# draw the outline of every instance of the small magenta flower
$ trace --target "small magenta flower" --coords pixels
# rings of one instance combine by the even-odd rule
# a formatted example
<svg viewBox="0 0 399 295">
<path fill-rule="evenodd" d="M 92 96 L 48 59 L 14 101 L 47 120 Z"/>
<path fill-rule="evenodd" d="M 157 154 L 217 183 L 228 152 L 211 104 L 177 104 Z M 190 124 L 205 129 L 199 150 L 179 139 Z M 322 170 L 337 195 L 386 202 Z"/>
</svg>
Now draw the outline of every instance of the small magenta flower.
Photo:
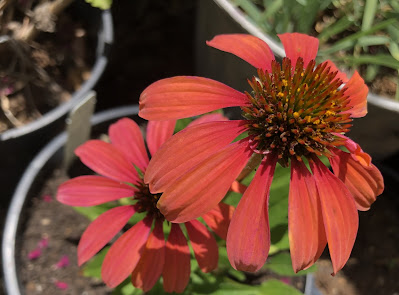
<svg viewBox="0 0 399 295">
<path fill-rule="evenodd" d="M 236 55 L 256 67 L 258 75 L 248 81 L 252 89 L 251 93 L 241 93 L 219 82 L 202 77 L 180 76 L 157 81 L 144 90 L 140 98 L 140 116 L 149 120 L 168 120 L 198 115 L 221 108 L 237 106 L 241 108 L 244 120 L 212 122 L 188 128 L 172 137 L 154 157 L 147 169 L 144 182 L 148 184 L 152 193 L 164 192 L 156 205 L 170 222 L 184 222 L 202 215 L 221 201 L 232 183 L 239 175 L 245 166 L 250 167 L 261 161 L 254 178 L 236 208 L 228 231 L 227 248 L 229 259 L 234 268 L 247 271 L 257 271 L 265 263 L 270 247 L 270 234 L 268 216 L 269 191 L 277 161 L 284 167 L 291 166 L 291 176 L 288 217 L 290 246 L 293 268 L 296 272 L 310 267 L 319 257 L 328 242 L 334 274 L 344 266 L 352 250 L 358 229 L 358 210 L 368 210 L 378 195 L 382 193 L 384 186 L 381 174 L 371 162 L 370 156 L 362 151 L 358 145 L 343 135 L 350 130 L 352 119 L 366 115 L 368 87 L 356 71 L 349 80 L 330 60 L 317 65 L 315 60 L 318 49 L 318 39 L 302 34 L 289 33 L 280 35 L 287 56 L 280 63 L 275 60 L 272 52 L 265 42 L 253 36 L 236 34 L 217 36 L 206 44 L 213 47 Z M 319 160 L 322 155 L 330 160 L 334 174 Z M 241 141 L 233 141 L 237 136 L 243 134 Z M 309 164 L 311 173 L 304 163 L 305 159 Z M 346 147 L 345 151 L 337 147 Z"/>
<path fill-rule="evenodd" d="M 54 284 L 58 289 L 63 290 L 67 290 L 69 287 L 67 283 L 63 281 L 56 280 L 55 282 L 54 280 Z"/>
<path fill-rule="evenodd" d="M 39 258 L 40 257 L 42 253 L 41 249 L 37 247 L 38 248 L 36 248 L 28 253 L 28 259 L 31 260 L 35 260 Z"/>
<path fill-rule="evenodd" d="M 56 268 L 58 269 L 67 267 L 70 264 L 69 259 L 67 255 L 63 255 L 60 259 L 55 265 L 55 269 Z"/>
<path fill-rule="evenodd" d="M 38 243 L 36 248 L 28 253 L 28 259 L 31 260 L 35 260 L 39 258 L 42 254 L 42 250 L 48 247 L 48 237 L 43 237 Z"/>
<path fill-rule="evenodd" d="M 157 207 L 157 203 L 162 193 L 152 194 L 143 180 L 149 161 L 144 141 L 139 126 L 132 120 L 124 118 L 109 127 L 110 143 L 97 140 L 91 140 L 76 149 L 76 153 L 83 163 L 102 176 L 80 176 L 63 183 L 58 190 L 57 199 L 62 203 L 73 206 L 92 206 L 129 197 L 133 200 L 132 205 L 119 206 L 105 212 L 92 222 L 83 234 L 78 246 L 78 262 L 80 266 L 90 259 L 100 250 L 120 231 L 127 225 L 130 218 L 136 213 L 145 213 L 144 219 L 131 227 L 110 247 L 102 265 L 102 278 L 108 286 L 115 287 L 131 274 L 133 285 L 146 291 L 150 290 L 162 274 L 165 292 L 182 292 L 188 283 L 190 276 L 190 250 L 180 224 L 172 224 L 166 243 L 164 230 L 169 224 Z M 184 225 L 200 269 L 205 272 L 211 271 L 217 267 L 218 257 L 218 247 L 215 239 L 204 224 L 196 220 L 188 220 Z M 234 207 L 221 203 L 202 216 L 207 225 L 222 238 L 226 238 L 228 226 Z M 153 122 L 149 121 L 147 127 L 147 146 L 152 156 L 159 148 L 173 133 L 176 121 Z M 190 124 L 194 125 L 211 120 L 226 120 L 220 115 L 215 114 L 202 117 Z"/>
</svg>

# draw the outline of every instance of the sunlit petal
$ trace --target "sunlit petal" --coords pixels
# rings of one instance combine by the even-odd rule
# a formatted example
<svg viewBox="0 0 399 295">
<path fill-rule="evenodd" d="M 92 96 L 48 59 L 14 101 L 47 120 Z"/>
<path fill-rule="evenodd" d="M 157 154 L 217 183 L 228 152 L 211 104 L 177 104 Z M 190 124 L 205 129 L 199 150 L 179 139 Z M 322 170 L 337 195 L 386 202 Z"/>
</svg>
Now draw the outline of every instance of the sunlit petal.
<svg viewBox="0 0 399 295">
<path fill-rule="evenodd" d="M 252 153 L 249 149 L 246 141 L 240 141 L 230 145 L 213 155 L 196 166 L 174 181 L 163 193 L 157 204 L 158 207 L 167 220 L 174 222 L 185 222 L 196 218 L 209 211 L 219 203 L 228 191 L 232 183 L 236 178 L 245 166 Z"/>
<path fill-rule="evenodd" d="M 201 124 L 186 128 L 175 135 L 163 145 L 161 149 L 153 156 L 145 174 L 144 181 L 149 184 L 152 193 L 164 192 L 168 186 L 172 184 L 174 180 L 183 175 L 184 173 L 216 152 L 227 145 L 242 132 L 247 128 L 242 123 L 244 121 L 224 121 L 222 122 L 210 122 Z"/>
<path fill-rule="evenodd" d="M 205 222 L 212 230 L 215 233 L 222 239 L 226 240 L 229 225 L 235 209 L 233 206 L 220 202 L 216 207 L 201 216 Z"/>
<path fill-rule="evenodd" d="M 111 141 L 114 146 L 118 148 L 131 163 L 135 165 L 143 171 L 144 171 L 148 164 L 149 160 L 145 146 L 143 137 L 139 126 L 132 120 L 127 118 L 123 118 L 118 121 L 110 126 L 109 131 L 109 136 Z"/>
<path fill-rule="evenodd" d="M 262 162 L 256 173 L 254 178 L 240 201 L 233 215 L 231 223 L 228 232 L 226 245 L 229 260 L 234 269 L 245 271 L 254 272 L 260 269 L 266 261 L 270 247 L 270 232 L 268 216 L 268 207 L 269 191 L 273 176 L 277 160 L 277 156 L 272 154 L 265 158 Z"/>
<path fill-rule="evenodd" d="M 124 154 L 115 147 L 109 143 L 104 142 L 100 140 L 89 140 L 75 150 L 76 154 L 84 164 L 94 171 L 101 175 L 108 177 L 117 181 L 122 181 L 131 183 L 135 183 L 139 180 L 138 175 L 132 163 L 131 165 Z"/>
<path fill-rule="evenodd" d="M 176 120 L 170 120 L 166 121 L 149 121 L 147 124 L 147 135 L 146 137 L 147 141 L 147 145 L 151 155 L 154 155 L 155 153 L 163 143 L 172 136 L 176 125 Z"/>
<path fill-rule="evenodd" d="M 364 211 L 369 209 L 371 205 L 383 191 L 384 187 L 384 183 L 383 178 L 380 172 L 373 164 L 363 165 L 364 161 L 358 161 L 350 154 L 337 149 L 334 150 L 335 156 L 329 159 L 335 175 L 346 185 L 355 200 L 358 210 Z"/>
<path fill-rule="evenodd" d="M 315 182 L 312 175 L 303 163 L 292 158 L 291 165 L 291 178 L 289 196 L 289 206 L 288 211 L 289 233 L 290 249 L 292 261 L 292 265 L 295 272 L 308 268 L 320 257 L 327 243 L 319 197 Z"/>
<path fill-rule="evenodd" d="M 92 257 L 108 243 L 126 224 L 136 211 L 133 206 L 121 206 L 109 210 L 102 214 L 90 224 L 81 237 L 78 247 L 78 264 L 81 265 L 87 261 Z"/>
<path fill-rule="evenodd" d="M 185 223 L 186 228 L 188 233 L 190 242 L 195 254 L 196 259 L 201 270 L 206 273 L 212 271 L 217 267 L 218 261 L 218 246 L 215 239 L 205 226 L 197 220 L 192 220 Z"/>
<path fill-rule="evenodd" d="M 316 183 L 319 194 L 320 202 L 323 215 L 323 220 L 333 267 L 333 273 L 336 274 L 345 264 L 349 258 L 351 252 L 356 238 L 358 227 L 358 215 L 355 202 L 350 192 L 341 180 L 331 173 L 328 169 L 317 157 L 313 157 L 313 161 L 309 161 Z"/>
<path fill-rule="evenodd" d="M 303 58 L 305 68 L 311 60 L 315 60 L 318 50 L 319 42 L 317 38 L 309 36 L 305 34 L 297 33 L 286 33 L 278 35 L 284 47 L 287 57 L 291 60 L 291 64 L 294 66 L 298 58 L 301 57 Z"/>
<path fill-rule="evenodd" d="M 165 264 L 162 276 L 163 276 L 163 287 L 166 292 L 175 292 L 180 293 L 184 290 L 188 283 L 190 276 L 190 251 L 188 246 L 187 241 L 178 224 L 172 223 L 172 227 L 166 245 Z"/>
<path fill-rule="evenodd" d="M 211 79 L 201 77 L 189 76 L 176 76 L 178 77 L 167 78 L 156 82 L 147 87 L 142 93 L 140 97 L 140 108 L 139 115 L 148 120 L 166 120 L 184 118 L 202 114 L 223 108 L 235 106 L 244 106 L 249 104 L 248 98 L 242 93 L 224 84 Z"/>
<path fill-rule="evenodd" d="M 367 113 L 367 102 L 368 88 L 364 81 L 360 76 L 356 70 L 353 75 L 345 86 L 346 90 L 345 90 L 344 94 L 348 96 L 350 101 L 348 105 L 353 107 L 349 110 L 342 113 L 350 113 L 352 118 L 364 117 Z"/>
<path fill-rule="evenodd" d="M 225 121 L 229 119 L 220 113 L 213 113 L 211 114 L 204 115 L 192 121 L 187 127 L 189 127 L 204 123 L 208 122 Z"/>
<path fill-rule="evenodd" d="M 140 259 L 150 232 L 153 219 L 149 217 L 147 217 L 139 222 L 122 235 L 111 247 L 106 255 L 102 265 L 101 274 L 104 282 L 111 288 L 115 287 L 125 280 L 133 271 Z"/>
<path fill-rule="evenodd" d="M 239 57 L 258 69 L 259 68 L 270 72 L 271 68 L 271 61 L 275 59 L 273 53 L 268 45 L 262 40 L 254 36 L 246 34 L 227 34 L 223 35 L 218 35 L 214 37 L 211 41 L 207 41 L 207 45 L 229 53 L 231 53 Z"/>
<path fill-rule="evenodd" d="M 64 204 L 72 206 L 92 206 L 97 205 L 127 197 L 131 197 L 134 195 L 135 189 L 131 186 L 113 180 L 102 176 L 81 176 L 69 180 L 63 183 L 58 187 L 57 196 L 58 201 Z"/>
<path fill-rule="evenodd" d="M 349 79 L 348 78 L 345 72 L 340 71 L 334 63 L 330 60 L 326 60 L 325 63 L 327 63 L 327 67 L 330 67 L 330 72 L 337 72 L 336 78 L 339 78 L 343 83 L 347 83 Z"/>
<path fill-rule="evenodd" d="M 136 287 L 141 289 L 145 292 L 151 290 L 161 275 L 164 267 L 165 255 L 165 242 L 163 230 L 161 221 L 156 221 L 154 229 L 151 234 L 150 234 L 140 260 L 132 274 L 132 284 Z"/>
</svg>

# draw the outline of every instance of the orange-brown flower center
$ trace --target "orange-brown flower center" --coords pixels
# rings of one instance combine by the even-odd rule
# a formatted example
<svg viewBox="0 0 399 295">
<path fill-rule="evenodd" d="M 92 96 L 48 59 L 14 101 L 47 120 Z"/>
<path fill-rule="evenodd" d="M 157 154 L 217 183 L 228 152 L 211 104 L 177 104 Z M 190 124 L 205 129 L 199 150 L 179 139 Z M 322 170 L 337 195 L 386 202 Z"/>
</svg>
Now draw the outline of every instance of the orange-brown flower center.
<svg viewBox="0 0 399 295">
<path fill-rule="evenodd" d="M 158 219 L 164 220 L 164 217 L 157 207 L 157 203 L 162 194 L 161 193 L 157 194 L 152 194 L 149 189 L 149 186 L 142 181 L 136 186 L 138 190 L 135 194 L 134 199 L 137 200 L 136 207 L 139 213 L 140 212 L 147 212 L 148 215 L 151 215 Z"/>
<path fill-rule="evenodd" d="M 247 125 L 251 141 L 252 148 L 255 152 L 263 154 L 274 152 L 278 154 L 279 162 L 284 166 L 288 165 L 289 158 L 294 156 L 300 160 L 302 156 L 308 157 L 312 154 L 330 156 L 329 147 L 342 145 L 342 139 L 332 134 L 348 132 L 352 121 L 348 113 L 342 113 L 349 110 L 348 98 L 344 93 L 346 88 L 340 88 L 342 81 L 336 77 L 338 72 L 332 72 L 325 62 L 315 67 L 315 60 L 311 60 L 305 69 L 302 58 L 298 59 L 295 68 L 291 67 L 291 62 L 288 58 L 284 58 L 281 65 L 273 60 L 271 73 L 258 69 L 258 78 L 253 78 L 249 83 L 253 90 L 251 94 L 246 93 L 252 103 L 251 107 L 242 107 L 243 116 L 249 121 Z"/>
</svg>

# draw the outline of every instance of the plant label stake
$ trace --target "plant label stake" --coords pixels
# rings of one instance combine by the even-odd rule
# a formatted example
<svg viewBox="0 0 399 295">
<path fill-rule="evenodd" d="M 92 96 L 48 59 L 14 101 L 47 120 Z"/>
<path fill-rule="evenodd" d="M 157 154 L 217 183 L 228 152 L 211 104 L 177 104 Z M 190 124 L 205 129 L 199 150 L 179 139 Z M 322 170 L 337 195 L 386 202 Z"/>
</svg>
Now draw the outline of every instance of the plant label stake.
<svg viewBox="0 0 399 295">
<path fill-rule="evenodd" d="M 66 121 L 67 127 L 66 125 L 67 139 L 66 144 L 65 144 L 63 164 L 65 169 L 68 169 L 71 163 L 75 157 L 74 151 L 78 146 L 82 144 L 88 140 L 90 136 L 91 126 L 90 120 L 94 111 L 95 106 L 96 102 L 96 92 L 91 90 L 87 95 L 81 102 L 72 109 Z"/>
</svg>

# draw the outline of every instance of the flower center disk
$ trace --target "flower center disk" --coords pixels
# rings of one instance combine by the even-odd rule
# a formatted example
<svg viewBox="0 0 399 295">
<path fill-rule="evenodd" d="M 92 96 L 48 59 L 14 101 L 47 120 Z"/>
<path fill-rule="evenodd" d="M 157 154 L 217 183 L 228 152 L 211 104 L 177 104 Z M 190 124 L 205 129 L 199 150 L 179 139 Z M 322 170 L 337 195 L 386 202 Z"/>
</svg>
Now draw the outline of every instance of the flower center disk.
<svg viewBox="0 0 399 295">
<path fill-rule="evenodd" d="M 303 156 L 309 158 L 312 154 L 330 156 L 329 147 L 343 145 L 343 140 L 333 133 L 348 133 L 352 120 L 349 113 L 345 112 L 350 109 L 348 96 L 345 95 L 345 87 L 340 88 L 342 81 L 337 77 L 337 72 L 332 72 L 325 62 L 315 67 L 315 60 L 310 61 L 305 69 L 302 57 L 298 58 L 295 68 L 291 67 L 291 62 L 288 58 L 284 58 L 281 66 L 277 61 L 273 61 L 271 73 L 258 69 L 258 77 L 248 81 L 252 89 L 252 94 L 246 93 L 252 104 L 248 107 L 242 107 L 243 116 L 249 121 L 247 125 L 252 149 L 257 153 L 266 154 L 273 152 L 278 153 L 279 163 L 283 166 L 288 166 L 290 157 L 295 156 L 299 161 Z"/>
<path fill-rule="evenodd" d="M 135 194 L 133 199 L 137 201 L 136 206 L 138 212 L 147 212 L 148 215 L 152 215 L 154 218 L 159 219 L 163 221 L 164 217 L 157 207 L 157 203 L 162 194 L 161 193 L 157 194 L 152 194 L 149 189 L 149 186 L 142 181 L 137 185 L 138 190 Z"/>
</svg>

